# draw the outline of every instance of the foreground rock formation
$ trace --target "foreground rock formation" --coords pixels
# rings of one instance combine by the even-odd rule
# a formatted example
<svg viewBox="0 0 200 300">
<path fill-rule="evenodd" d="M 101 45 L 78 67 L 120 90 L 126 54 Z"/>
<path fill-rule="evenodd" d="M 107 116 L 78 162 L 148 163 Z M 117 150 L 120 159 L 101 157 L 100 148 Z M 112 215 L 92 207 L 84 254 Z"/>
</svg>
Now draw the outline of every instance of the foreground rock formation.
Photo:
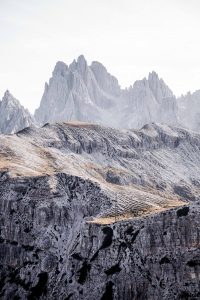
<svg viewBox="0 0 200 300">
<path fill-rule="evenodd" d="M 43 128 L 27 128 L 13 136 L 0 136 L 0 299 L 154 299 L 196 299 L 200 298 L 199 276 L 200 254 L 199 250 L 200 158 L 200 135 L 181 129 L 158 124 L 146 125 L 139 131 L 121 131 L 85 123 L 46 124 Z"/>
</svg>

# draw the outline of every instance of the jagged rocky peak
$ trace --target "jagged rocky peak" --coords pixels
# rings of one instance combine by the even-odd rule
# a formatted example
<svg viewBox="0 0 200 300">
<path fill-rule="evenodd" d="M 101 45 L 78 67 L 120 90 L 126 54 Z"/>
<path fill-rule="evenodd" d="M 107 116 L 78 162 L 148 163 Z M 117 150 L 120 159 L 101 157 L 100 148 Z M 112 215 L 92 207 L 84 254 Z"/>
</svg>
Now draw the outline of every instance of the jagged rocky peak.
<svg viewBox="0 0 200 300">
<path fill-rule="evenodd" d="M 77 68 L 80 72 L 81 73 L 83 74 L 86 70 L 88 66 L 87 63 L 87 62 L 84 56 L 82 55 L 80 55 L 77 60 Z"/>
<path fill-rule="evenodd" d="M 65 74 L 68 70 L 68 66 L 63 62 L 62 61 L 58 61 L 56 64 L 52 74 L 54 75 L 52 76 L 62 75 L 60 76 L 65 76 Z"/>
<path fill-rule="evenodd" d="M 7 91 L 5 92 L 1 102 L 1 107 L 2 109 L 7 107 L 8 110 L 9 106 L 11 109 L 11 107 L 15 107 L 17 108 L 21 106 L 22 107 L 19 101 L 20 100 L 18 100 L 11 94 L 9 90 L 5 90 Z"/>
<path fill-rule="evenodd" d="M 104 66 L 104 65 L 96 61 L 93 61 L 90 67 L 93 72 L 98 83 L 101 88 L 105 91 L 115 96 L 119 96 L 121 92 L 120 89 L 120 87 L 118 81 L 114 76 L 110 74 Z"/>
<path fill-rule="evenodd" d="M 122 117 L 121 122 L 123 124 L 125 123 L 127 128 L 141 128 L 145 124 L 153 122 L 165 123 L 169 124 L 174 125 L 178 124 L 177 111 L 177 106 L 176 99 L 173 95 L 172 91 L 168 87 L 154 70 L 148 77 L 141 80 L 137 80 L 125 93 L 127 99 L 127 104 L 125 108 L 121 113 Z"/>
<path fill-rule="evenodd" d="M 77 59 L 77 61 L 73 62 L 71 66 L 70 64 L 70 70 L 76 73 L 76 82 L 77 80 L 80 82 L 76 88 L 78 89 L 82 88 L 83 83 L 90 94 L 90 89 L 92 88 L 91 83 L 93 80 L 94 79 L 90 69 L 84 56 L 82 55 L 80 55 Z"/>
<path fill-rule="evenodd" d="M 73 60 L 73 61 L 69 66 L 63 62 L 62 61 L 58 61 L 56 64 L 52 74 L 53 76 L 53 77 L 58 75 L 59 76 L 64 76 L 62 77 L 68 76 L 70 72 L 77 72 L 81 75 L 84 76 L 85 72 L 88 67 L 87 62 L 84 56 L 82 55 L 81 55 L 76 59 L 78 60 Z"/>
<path fill-rule="evenodd" d="M 95 75 L 92 70 L 88 65 L 83 55 L 81 55 L 68 66 L 61 62 L 58 62 L 54 70 L 53 75 L 49 82 L 48 88 L 45 89 L 40 106 L 35 113 L 35 118 L 42 124 L 51 121 L 64 121 L 73 120 L 86 121 L 102 123 L 104 109 L 109 108 L 113 102 L 113 92 L 111 95 L 107 92 L 111 85 L 110 81 L 103 86 L 107 89 L 105 91 L 95 77 Z"/>
<path fill-rule="evenodd" d="M 174 97 L 173 93 L 163 80 L 163 79 L 159 77 L 157 73 L 154 71 L 153 71 L 149 73 L 148 78 L 143 78 L 145 79 L 135 81 L 135 83 L 130 88 L 131 91 L 133 88 L 139 90 L 141 89 L 146 90 L 146 93 L 152 93 L 152 95 L 156 101 L 160 104 L 160 101 L 161 103 L 163 99 L 170 98 L 174 98 L 175 100 L 175 95 Z"/>
<path fill-rule="evenodd" d="M 2 101 L 6 103 L 7 101 L 7 103 L 10 102 L 20 102 L 16 99 L 15 99 L 9 91 L 10 90 L 6 90 L 2 99 Z"/>
<path fill-rule="evenodd" d="M 25 109 L 15 97 L 7 90 L 4 95 L 1 102 L 0 103 L 0 133 L 8 134 L 16 132 L 26 127 L 36 125 L 34 118 L 27 109 Z"/>
<path fill-rule="evenodd" d="M 151 71 L 153 72 L 149 73 L 148 80 L 149 86 L 153 93 L 157 101 L 160 101 L 165 98 L 169 98 L 174 97 L 173 93 L 165 83 L 161 77 L 160 79 L 158 75 L 155 71 Z"/>
<path fill-rule="evenodd" d="M 193 128 L 197 128 L 199 114 L 195 114 L 195 117 L 193 121 L 194 125 L 190 125 L 187 117 L 183 117 L 182 109 L 177 104 L 177 100 L 168 86 L 158 75 L 155 71 L 149 73 L 148 77 L 137 81 L 127 89 L 121 89 L 117 79 L 107 71 L 107 69 L 99 62 L 95 61 L 89 66 L 84 56 L 80 55 L 77 59 L 72 62 L 69 66 L 62 62 L 57 63 L 53 72 L 53 75 L 45 89 L 39 108 L 35 111 L 35 118 L 41 124 L 48 122 L 76 120 L 102 124 L 103 125 L 118 128 L 141 128 L 145 123 L 157 122 L 175 125 L 180 124 Z M 181 117 L 184 122 L 180 122 Z M 180 104 L 184 102 L 180 100 Z"/>
<path fill-rule="evenodd" d="M 77 60 L 74 59 L 72 63 L 69 66 L 69 68 L 72 72 L 77 71 L 81 73 L 79 74 L 84 74 L 84 73 L 87 68 L 88 67 L 87 62 L 84 56 L 85 55 L 80 55 L 77 59 Z"/>
</svg>

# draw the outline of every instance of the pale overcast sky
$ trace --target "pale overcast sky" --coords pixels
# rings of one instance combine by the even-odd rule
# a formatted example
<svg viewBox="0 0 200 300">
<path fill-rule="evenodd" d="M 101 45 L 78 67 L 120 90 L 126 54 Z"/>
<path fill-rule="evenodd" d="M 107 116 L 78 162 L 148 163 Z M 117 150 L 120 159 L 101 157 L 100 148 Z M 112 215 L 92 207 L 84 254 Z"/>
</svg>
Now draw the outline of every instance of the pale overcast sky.
<svg viewBox="0 0 200 300">
<path fill-rule="evenodd" d="M 155 70 L 166 82 L 176 95 L 200 89 L 200 0 L 194 0 L 55 0 L 0 0 L 0 99 L 7 88 L 26 107 L 33 111 L 39 104 L 43 91 L 45 81 L 49 80 L 56 61 L 61 60 L 68 64 L 82 53 L 90 64 L 92 60 L 97 60 L 104 64 L 109 72 L 117 77 L 121 86 L 124 87 L 133 84 L 135 80 L 144 78 L 150 71 Z"/>
</svg>

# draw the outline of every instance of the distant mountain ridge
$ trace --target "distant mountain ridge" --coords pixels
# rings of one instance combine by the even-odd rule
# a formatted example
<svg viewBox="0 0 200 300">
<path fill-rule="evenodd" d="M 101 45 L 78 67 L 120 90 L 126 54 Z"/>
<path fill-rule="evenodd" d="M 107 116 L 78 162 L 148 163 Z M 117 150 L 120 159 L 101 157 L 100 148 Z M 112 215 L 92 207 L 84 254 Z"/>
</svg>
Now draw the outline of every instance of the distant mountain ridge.
<svg viewBox="0 0 200 300">
<path fill-rule="evenodd" d="M 175 97 L 172 92 L 164 82 L 155 72 L 150 73 L 148 79 L 144 78 L 143 80 L 136 81 L 133 86 L 127 89 L 121 89 L 117 79 L 107 72 L 106 68 L 99 62 L 93 62 L 89 67 L 83 55 L 79 56 L 76 62 L 75 60 L 68 66 L 61 62 L 57 63 L 53 72 L 52 77 L 46 87 L 41 102 L 40 107 L 36 110 L 35 115 L 36 120 L 42 124 L 50 122 L 76 120 L 81 121 L 93 122 L 108 126 L 119 128 L 138 128 L 147 123 L 156 122 L 166 122 L 173 125 L 178 123 L 177 114 L 177 106 Z"/>
<path fill-rule="evenodd" d="M 141 80 L 137 80 L 133 85 L 126 89 L 122 89 L 119 84 L 117 78 L 110 74 L 102 64 L 96 61 L 92 62 L 89 67 L 85 58 L 82 54 L 68 66 L 68 65 L 61 61 L 57 62 L 54 69 L 51 77 L 49 83 L 45 83 L 45 87 L 39 108 L 35 112 L 34 117 L 17 102 L 15 98 L 8 92 L 6 92 L 3 99 L 0 103 L 0 133 L 13 133 L 28 126 L 37 125 L 43 125 L 49 122 L 55 122 L 75 120 L 89 122 L 116 128 L 140 128 L 146 124 L 156 122 L 185 127 L 196 131 L 200 131 L 200 91 L 188 94 L 177 99 L 171 90 L 155 71 L 149 73 L 148 77 Z M 14 104 L 7 106 L 4 98 L 8 97 Z"/>
</svg>

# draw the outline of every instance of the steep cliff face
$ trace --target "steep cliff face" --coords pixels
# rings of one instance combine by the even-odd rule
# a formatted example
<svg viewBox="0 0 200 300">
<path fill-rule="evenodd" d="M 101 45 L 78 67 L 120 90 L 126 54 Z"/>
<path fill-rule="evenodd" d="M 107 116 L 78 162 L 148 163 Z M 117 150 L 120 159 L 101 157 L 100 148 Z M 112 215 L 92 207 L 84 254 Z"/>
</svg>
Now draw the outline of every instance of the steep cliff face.
<svg viewBox="0 0 200 300">
<path fill-rule="evenodd" d="M 0 103 L 0 133 L 8 134 L 17 132 L 18 131 L 26 127 L 36 125 L 36 123 L 34 119 L 31 115 L 19 102 L 19 101 L 12 96 L 9 91 L 6 91 L 1 102 Z"/>
<path fill-rule="evenodd" d="M 6 180 L 1 180 L 1 240 L 0 247 L 1 299 L 71 299 L 187 299 L 198 298 L 200 294 L 199 283 L 199 263 L 200 259 L 199 244 L 199 204 L 191 204 L 175 210 L 171 210 L 144 218 L 123 221 L 108 225 L 100 225 L 87 223 L 87 217 L 93 216 L 106 208 L 111 204 L 109 199 L 91 182 L 63 174 L 59 174 L 53 177 L 18 178 Z"/>
<path fill-rule="evenodd" d="M 121 89 L 116 78 L 108 73 L 105 67 L 98 62 L 92 62 L 91 66 L 88 66 L 85 57 L 81 56 L 68 67 L 64 62 L 58 62 L 53 72 L 53 75 L 48 84 L 46 84 L 45 89 L 40 106 L 35 113 L 36 120 L 42 124 L 47 122 L 75 120 L 92 122 L 117 128 L 139 128 L 148 123 L 153 122 L 165 122 L 168 124 L 177 124 L 177 107 L 176 100 L 172 92 L 164 82 L 155 72 L 150 73 L 148 79 L 144 79 L 136 82 L 133 86 L 125 90 Z"/>
<path fill-rule="evenodd" d="M 48 124 L 41 128 L 26 129 L 13 136 L 0 136 L 0 295 L 1 299 L 158 299 L 193 299 L 200 297 L 199 278 L 199 267 L 200 255 L 199 251 L 200 151 L 200 135 L 185 130 L 156 124 L 145 126 L 141 131 L 121 131 L 90 124 L 70 123 Z"/>
</svg>

